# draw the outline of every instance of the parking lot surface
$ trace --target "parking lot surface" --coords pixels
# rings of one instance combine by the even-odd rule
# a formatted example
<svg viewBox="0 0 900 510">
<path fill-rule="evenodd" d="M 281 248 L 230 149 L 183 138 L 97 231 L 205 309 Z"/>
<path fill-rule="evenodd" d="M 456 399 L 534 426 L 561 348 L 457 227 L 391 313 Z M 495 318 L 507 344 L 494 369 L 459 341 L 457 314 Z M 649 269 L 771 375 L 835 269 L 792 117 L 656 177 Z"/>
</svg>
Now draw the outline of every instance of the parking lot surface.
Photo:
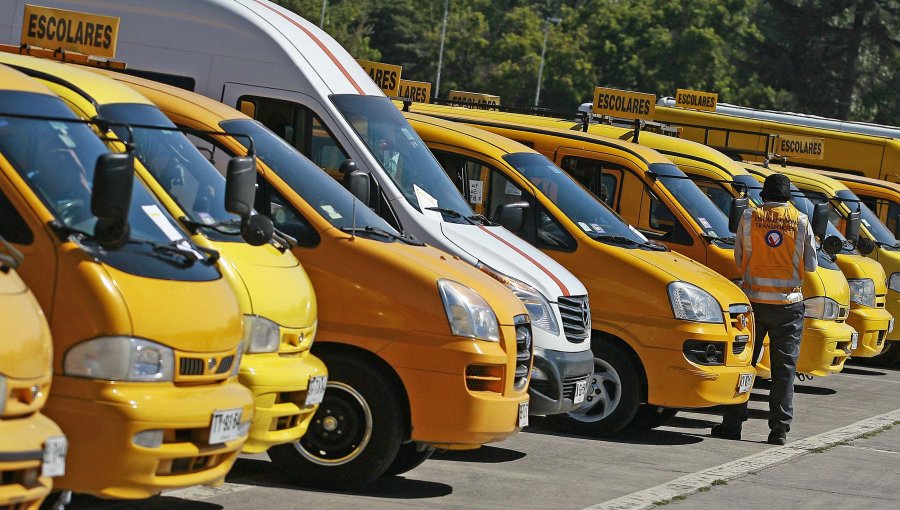
<svg viewBox="0 0 900 510">
<path fill-rule="evenodd" d="M 404 476 L 384 478 L 367 489 L 352 494 L 305 490 L 295 484 L 296 477 L 279 473 L 264 454 L 240 458 L 223 486 L 182 489 L 140 502 L 105 501 L 76 496 L 69 508 L 186 509 L 211 510 L 223 508 L 269 509 L 306 507 L 318 510 L 360 508 L 371 510 L 408 507 L 448 509 L 547 508 L 636 508 L 666 504 L 704 508 L 758 508 L 755 498 L 767 498 L 767 508 L 808 508 L 830 506 L 900 507 L 896 473 L 900 468 L 900 426 L 885 429 L 900 419 L 900 370 L 848 365 L 842 374 L 796 383 L 794 424 L 786 448 L 766 445 L 766 385 L 758 384 L 751 395 L 751 419 L 744 427 L 743 441 L 730 441 L 709 437 L 709 427 L 720 420 L 716 411 L 682 412 L 667 426 L 652 431 L 633 431 L 606 438 L 579 437 L 555 432 L 547 420 L 533 419 L 533 425 L 511 439 L 473 451 L 440 453 Z M 729 463 L 730 480 L 717 480 L 698 491 L 677 481 L 712 477 L 708 470 Z M 668 492 L 647 490 L 665 484 Z M 631 495 L 634 502 L 621 503 Z"/>
</svg>

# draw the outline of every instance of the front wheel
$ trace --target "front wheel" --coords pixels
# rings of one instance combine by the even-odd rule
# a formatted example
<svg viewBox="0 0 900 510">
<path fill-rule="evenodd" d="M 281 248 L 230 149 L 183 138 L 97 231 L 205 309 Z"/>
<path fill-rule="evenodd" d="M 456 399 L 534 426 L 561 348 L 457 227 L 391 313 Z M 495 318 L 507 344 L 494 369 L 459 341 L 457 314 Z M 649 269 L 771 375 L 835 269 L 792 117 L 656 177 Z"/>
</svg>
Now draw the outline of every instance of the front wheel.
<svg viewBox="0 0 900 510">
<path fill-rule="evenodd" d="M 665 425 L 671 421 L 678 413 L 678 409 L 666 408 L 654 405 L 642 404 L 638 410 L 629 427 L 640 430 L 648 430 L 657 428 Z"/>
<path fill-rule="evenodd" d="M 299 484 L 307 487 L 346 490 L 367 485 L 383 475 L 396 458 L 401 445 L 403 430 L 401 410 L 395 390 L 382 374 L 363 361 L 344 354 L 331 353 L 320 356 L 330 371 L 324 398 L 312 420 L 307 433 L 299 441 L 270 448 L 268 453 L 273 463 Z"/>
<path fill-rule="evenodd" d="M 425 462 L 434 452 L 436 448 L 414 442 L 410 442 L 401 446 L 396 457 L 384 474 L 387 476 L 399 475 L 410 471 Z"/>
<path fill-rule="evenodd" d="M 640 405 L 640 380 L 638 371 L 631 359 L 621 348 L 610 342 L 600 342 L 593 347 L 594 359 L 594 371 L 585 404 L 577 410 L 564 414 L 549 416 L 550 420 L 562 428 L 581 435 L 599 435 L 615 433 L 623 429 L 632 421 Z"/>
</svg>

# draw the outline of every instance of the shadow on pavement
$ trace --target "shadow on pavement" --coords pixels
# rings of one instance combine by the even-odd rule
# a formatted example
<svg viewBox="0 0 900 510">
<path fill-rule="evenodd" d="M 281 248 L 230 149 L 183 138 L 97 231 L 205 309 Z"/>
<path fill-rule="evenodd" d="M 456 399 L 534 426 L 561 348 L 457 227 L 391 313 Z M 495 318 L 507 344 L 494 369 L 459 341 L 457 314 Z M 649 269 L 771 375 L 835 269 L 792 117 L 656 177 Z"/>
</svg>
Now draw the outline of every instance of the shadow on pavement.
<svg viewBox="0 0 900 510">
<path fill-rule="evenodd" d="M 429 460 L 453 461 L 464 462 L 487 463 L 502 463 L 515 461 L 525 457 L 526 453 L 514 450 L 486 445 L 474 450 L 435 452 Z"/>
<path fill-rule="evenodd" d="M 833 395 L 837 393 L 837 391 L 833 389 L 824 387 L 795 384 L 794 389 L 795 394 L 800 393 L 798 394 L 819 395 L 824 396 L 829 395 Z"/>
<path fill-rule="evenodd" d="M 658 429 L 648 430 L 626 429 L 618 433 L 599 436 L 588 436 L 556 430 L 539 426 L 528 427 L 524 432 L 529 433 L 603 441 L 611 443 L 653 445 L 674 446 L 695 444 L 704 439 L 690 434 Z"/>
<path fill-rule="evenodd" d="M 185 500 L 180 498 L 164 496 L 158 496 L 142 500 L 107 500 L 84 495 L 73 495 L 71 503 L 65 507 L 69 510 L 87 509 L 98 510 L 114 509 L 119 510 L 168 509 L 177 510 L 220 510 L 225 507 L 217 504 L 200 501 Z M 56 494 L 52 494 L 41 506 L 41 510 L 51 510 L 56 499 Z"/>
<path fill-rule="evenodd" d="M 715 421 L 685 417 L 676 415 L 670 422 L 665 425 L 668 427 L 676 428 L 699 429 L 706 429 L 710 428 L 714 425 L 719 423 L 719 421 Z M 691 412 L 696 412 L 695 410 L 691 410 Z"/>
<path fill-rule="evenodd" d="M 858 367 L 851 367 L 845 366 L 841 373 L 851 374 L 856 375 L 881 376 L 887 375 L 885 372 L 869 369 Z"/>
</svg>

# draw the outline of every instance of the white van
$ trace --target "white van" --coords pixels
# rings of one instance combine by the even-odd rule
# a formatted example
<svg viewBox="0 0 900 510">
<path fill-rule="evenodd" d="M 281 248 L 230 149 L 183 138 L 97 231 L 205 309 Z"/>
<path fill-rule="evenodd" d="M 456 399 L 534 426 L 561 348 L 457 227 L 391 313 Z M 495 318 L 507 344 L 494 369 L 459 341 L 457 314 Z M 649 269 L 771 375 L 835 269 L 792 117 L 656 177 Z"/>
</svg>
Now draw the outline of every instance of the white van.
<svg viewBox="0 0 900 510">
<path fill-rule="evenodd" d="M 507 230 L 474 213 L 410 125 L 351 55 L 318 26 L 266 0 L 153 0 L 41 0 L 43 6 L 120 18 L 116 59 L 126 61 L 130 73 L 193 90 L 243 111 L 276 132 L 358 195 L 376 197 L 368 204 L 393 225 L 482 269 L 511 288 L 530 311 L 535 339 L 533 379 L 543 382 L 544 393 L 531 389 L 530 413 L 542 415 L 568 412 L 581 406 L 594 363 L 590 348 L 591 324 L 587 292 L 581 282 L 559 264 Z M 20 43 L 25 0 L 0 4 L 0 35 L 3 43 Z M 506 225 L 522 221 L 522 208 L 510 207 L 502 216 Z"/>
</svg>

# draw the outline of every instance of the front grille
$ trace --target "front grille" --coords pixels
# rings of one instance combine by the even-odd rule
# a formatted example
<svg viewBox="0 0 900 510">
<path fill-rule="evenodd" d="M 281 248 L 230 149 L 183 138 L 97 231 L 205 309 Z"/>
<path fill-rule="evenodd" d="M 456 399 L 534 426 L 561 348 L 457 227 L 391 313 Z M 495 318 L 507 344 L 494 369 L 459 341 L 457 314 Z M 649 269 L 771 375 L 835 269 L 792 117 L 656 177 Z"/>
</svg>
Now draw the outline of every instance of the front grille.
<svg viewBox="0 0 900 510">
<path fill-rule="evenodd" d="M 732 351 L 734 355 L 738 355 L 743 353 L 749 343 L 749 336 L 740 336 L 736 337 L 732 345 Z"/>
<path fill-rule="evenodd" d="M 161 460 L 156 471 L 156 476 L 176 476 L 202 472 L 217 467 L 229 458 L 230 453 L 221 453 L 223 454 L 202 455 L 191 457 L 185 457 Z"/>
<path fill-rule="evenodd" d="M 181 358 L 179 374 L 185 376 L 203 375 L 205 371 L 206 360 L 199 358 Z"/>
<path fill-rule="evenodd" d="M 466 387 L 470 391 L 490 391 L 496 393 L 502 393 L 502 377 L 503 367 L 495 365 L 468 365 L 465 370 Z"/>
<path fill-rule="evenodd" d="M 514 374 L 514 389 L 519 390 L 524 389 L 528 383 L 529 377 L 529 372 L 532 361 L 533 351 L 533 345 L 531 328 L 530 323 L 524 322 L 516 326 L 516 364 Z M 527 316 L 523 316 L 523 322 Z"/>
<path fill-rule="evenodd" d="M 585 381 L 585 376 L 579 376 L 581 377 L 565 378 L 563 381 L 563 398 L 574 401 L 575 392 L 577 383 Z"/>
<path fill-rule="evenodd" d="M 231 368 L 234 361 L 234 355 L 230 355 L 223 358 L 220 363 L 218 369 L 216 373 L 221 374 L 229 372 Z"/>
<path fill-rule="evenodd" d="M 878 332 L 877 343 L 876 341 L 876 346 L 881 346 L 884 342 L 886 335 L 887 331 L 883 330 Z"/>
<path fill-rule="evenodd" d="M 588 296 L 562 296 L 558 298 L 558 303 L 562 319 L 564 332 L 568 340 L 573 343 L 580 343 L 586 340 L 590 336 L 591 323 Z"/>
</svg>

